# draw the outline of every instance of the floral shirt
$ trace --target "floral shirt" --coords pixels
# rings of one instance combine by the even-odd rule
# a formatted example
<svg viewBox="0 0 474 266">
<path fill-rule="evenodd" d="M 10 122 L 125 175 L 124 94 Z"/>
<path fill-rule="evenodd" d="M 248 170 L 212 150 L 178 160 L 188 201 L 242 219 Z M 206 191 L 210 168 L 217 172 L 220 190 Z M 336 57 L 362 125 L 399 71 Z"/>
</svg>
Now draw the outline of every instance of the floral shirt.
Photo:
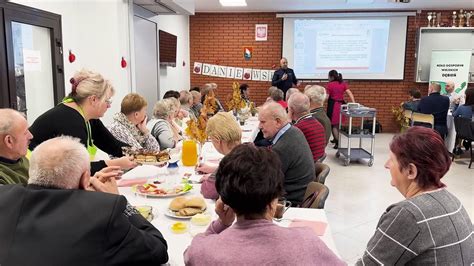
<svg viewBox="0 0 474 266">
<path fill-rule="evenodd" d="M 158 141 L 150 134 L 144 135 L 135 125 L 131 123 L 128 119 L 123 113 L 119 112 L 114 115 L 112 124 L 108 128 L 109 130 L 115 138 L 130 145 L 131 146 L 138 149 L 143 148 L 152 151 L 159 151 L 160 147 Z"/>
</svg>

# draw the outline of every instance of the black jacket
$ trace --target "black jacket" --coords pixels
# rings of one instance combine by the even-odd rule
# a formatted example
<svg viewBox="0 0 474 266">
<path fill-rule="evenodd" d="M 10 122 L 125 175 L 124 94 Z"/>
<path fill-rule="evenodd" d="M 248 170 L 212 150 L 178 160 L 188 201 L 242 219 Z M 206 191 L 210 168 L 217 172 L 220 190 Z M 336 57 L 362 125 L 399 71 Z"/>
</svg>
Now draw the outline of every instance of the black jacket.
<svg viewBox="0 0 474 266">
<path fill-rule="evenodd" d="M 419 113 L 429 114 L 433 114 L 434 118 L 434 127 L 443 137 L 447 135 L 447 115 L 450 103 L 450 99 L 446 96 L 442 96 L 439 92 L 436 92 L 424 97 L 420 100 L 417 108 Z"/>
<path fill-rule="evenodd" d="M 292 85 L 297 85 L 298 80 L 297 79 L 294 72 L 291 68 L 283 69 L 282 70 L 281 68 L 274 72 L 274 74 L 272 78 L 272 86 L 275 86 L 282 90 L 285 94 L 286 96 L 286 91 L 291 88 L 294 86 Z M 289 76 L 288 77 L 285 81 L 281 79 L 285 73 Z"/>
<path fill-rule="evenodd" d="M 0 265 L 4 266 L 17 265 L 122 265 L 158 265 L 168 262 L 167 244 L 160 232 L 132 208 L 123 196 L 105 193 L 76 190 L 53 189 L 30 185 L 26 187 L 19 185 L 0 186 Z"/>
<path fill-rule="evenodd" d="M 86 147 L 88 136 L 86 124 L 81 114 L 75 110 L 63 104 L 59 104 L 41 115 L 35 120 L 29 129 L 33 136 L 28 149 L 32 150 L 41 143 L 52 138 L 64 135 L 75 137 L 80 139 L 80 142 Z M 92 138 L 97 147 L 108 154 L 115 157 L 119 157 L 123 156 L 121 147 L 130 146 L 116 139 L 108 130 L 99 119 L 91 119 L 90 122 Z M 95 161 L 91 163 L 91 172 L 92 176 L 96 172 L 107 166 L 104 161 Z"/>
</svg>

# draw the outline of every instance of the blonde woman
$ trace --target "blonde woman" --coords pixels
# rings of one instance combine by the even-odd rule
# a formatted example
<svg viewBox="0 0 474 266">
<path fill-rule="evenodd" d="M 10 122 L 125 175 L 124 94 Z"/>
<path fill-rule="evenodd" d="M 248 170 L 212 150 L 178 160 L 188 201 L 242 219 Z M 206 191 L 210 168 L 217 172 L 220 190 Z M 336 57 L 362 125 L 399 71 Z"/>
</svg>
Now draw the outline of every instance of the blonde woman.
<svg viewBox="0 0 474 266">
<path fill-rule="evenodd" d="M 237 146 L 241 144 L 242 132 L 240 127 L 230 113 L 220 112 L 209 119 L 206 128 L 206 132 L 214 147 L 220 154 L 226 155 L 232 151 Z M 215 185 L 215 172 L 217 171 L 218 165 L 207 163 L 205 163 L 198 166 L 196 170 L 210 175 L 204 176 L 201 188 L 201 193 L 205 198 L 216 199 L 220 196 L 217 193 Z"/>
<path fill-rule="evenodd" d="M 134 93 L 130 93 L 123 98 L 121 105 L 121 111 L 114 115 L 114 120 L 109 128 L 110 132 L 119 140 L 135 148 L 139 149 L 143 148 L 152 151 L 159 151 L 160 149 L 158 142 L 150 133 L 146 126 L 147 120 L 146 110 L 147 102 L 141 95 Z"/>
<path fill-rule="evenodd" d="M 172 98 L 168 98 L 159 101 L 155 104 L 153 112 L 154 119 L 150 120 L 147 124 L 147 129 L 150 130 L 152 136 L 155 137 L 159 144 L 161 150 L 168 148 L 174 148 L 177 142 L 183 138 L 178 134 L 177 129 L 173 129 L 172 123 L 177 111 L 176 110 Z"/>
<path fill-rule="evenodd" d="M 122 158 L 102 161 L 91 162 L 91 172 L 94 173 L 107 166 L 120 166 L 121 168 L 128 169 L 136 166 L 132 159 L 122 155 L 122 147 L 127 145 L 114 137 L 103 124 L 100 119 L 110 107 L 112 102 L 111 98 L 114 94 L 114 89 L 110 81 L 105 79 L 101 74 L 88 70 L 83 69 L 75 74 L 70 81 L 72 88 L 70 94 L 66 97 L 62 103 L 54 107 L 38 117 L 30 128 L 30 131 L 34 136 L 29 146 L 31 150 L 44 141 L 61 135 L 65 135 L 79 138 L 81 142 L 88 150 L 91 159 L 93 161 L 98 148 L 112 156 Z"/>
</svg>

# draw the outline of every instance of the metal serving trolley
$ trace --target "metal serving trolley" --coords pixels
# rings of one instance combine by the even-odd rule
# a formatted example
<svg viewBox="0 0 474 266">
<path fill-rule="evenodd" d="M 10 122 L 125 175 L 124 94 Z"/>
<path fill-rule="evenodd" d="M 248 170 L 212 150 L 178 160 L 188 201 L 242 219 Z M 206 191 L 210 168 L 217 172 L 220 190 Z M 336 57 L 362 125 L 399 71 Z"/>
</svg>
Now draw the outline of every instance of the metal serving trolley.
<svg viewBox="0 0 474 266">
<path fill-rule="evenodd" d="M 350 103 L 341 106 L 339 126 L 339 145 L 342 145 L 341 136 L 345 136 L 347 139 L 347 148 L 343 148 L 339 147 L 335 157 L 338 158 L 342 155 L 344 158 L 344 165 L 348 166 L 352 160 L 368 159 L 368 166 L 372 166 L 374 161 L 374 146 L 375 140 L 376 118 L 376 109 L 365 107 L 355 103 Z M 370 139 L 370 152 L 362 147 L 362 139 Z M 364 130 L 364 119 L 368 121 L 372 120 L 372 130 Z M 354 118 L 361 118 L 361 123 L 360 128 L 353 127 Z M 359 148 L 352 148 L 351 145 L 354 139 L 359 139 Z M 342 123 L 343 121 L 343 117 L 346 117 L 348 121 L 347 127 L 343 127 Z"/>
</svg>

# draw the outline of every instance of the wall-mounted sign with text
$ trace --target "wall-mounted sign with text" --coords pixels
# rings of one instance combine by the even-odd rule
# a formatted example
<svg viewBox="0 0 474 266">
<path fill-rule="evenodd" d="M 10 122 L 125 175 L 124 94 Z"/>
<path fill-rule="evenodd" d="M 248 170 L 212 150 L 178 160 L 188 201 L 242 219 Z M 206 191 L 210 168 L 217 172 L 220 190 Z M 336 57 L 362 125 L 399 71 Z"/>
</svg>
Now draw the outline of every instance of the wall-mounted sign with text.
<svg viewBox="0 0 474 266">
<path fill-rule="evenodd" d="M 446 93 L 445 88 L 446 83 L 452 81 L 455 85 L 454 93 L 458 95 L 463 96 L 468 84 L 469 77 L 469 73 L 472 50 L 470 49 L 463 50 L 462 48 L 458 50 L 432 50 L 431 58 L 430 77 L 430 82 L 439 82 L 442 88 L 442 93 Z M 460 103 L 464 103 L 462 98 Z"/>
<path fill-rule="evenodd" d="M 217 65 L 198 62 L 194 62 L 193 74 L 204 75 L 223 78 L 238 79 L 242 80 L 265 81 L 271 81 L 275 70 L 267 70 L 246 68 L 234 67 Z"/>
</svg>

